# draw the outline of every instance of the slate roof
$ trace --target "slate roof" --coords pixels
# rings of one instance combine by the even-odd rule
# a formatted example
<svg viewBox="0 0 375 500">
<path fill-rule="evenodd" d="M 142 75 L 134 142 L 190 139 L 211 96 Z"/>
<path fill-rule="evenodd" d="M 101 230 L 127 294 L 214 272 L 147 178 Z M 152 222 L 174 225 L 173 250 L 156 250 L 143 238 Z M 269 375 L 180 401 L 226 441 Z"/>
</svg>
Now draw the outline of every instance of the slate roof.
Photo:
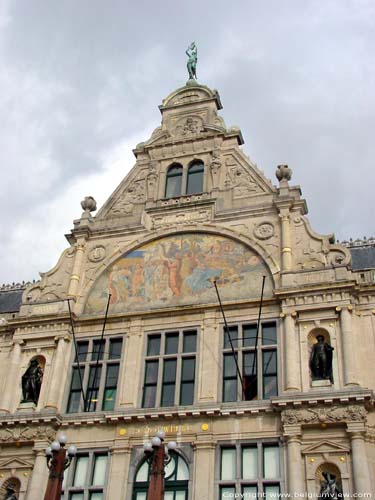
<svg viewBox="0 0 375 500">
<path fill-rule="evenodd" d="M 356 247 L 350 247 L 349 249 L 351 253 L 352 257 L 352 268 L 354 271 L 370 269 L 375 269 L 375 246 L 369 245 L 368 246 Z"/>
<path fill-rule="evenodd" d="M 10 313 L 19 311 L 22 300 L 23 289 L 17 289 L 19 290 L 0 291 L 0 313 Z"/>
</svg>

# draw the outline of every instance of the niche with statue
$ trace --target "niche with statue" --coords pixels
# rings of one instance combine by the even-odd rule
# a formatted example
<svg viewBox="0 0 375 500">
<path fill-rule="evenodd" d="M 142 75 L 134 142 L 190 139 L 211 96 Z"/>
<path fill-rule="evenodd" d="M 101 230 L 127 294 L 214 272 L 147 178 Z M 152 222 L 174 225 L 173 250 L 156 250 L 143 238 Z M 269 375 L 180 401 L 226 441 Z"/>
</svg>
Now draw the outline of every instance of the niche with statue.
<svg viewBox="0 0 375 500">
<path fill-rule="evenodd" d="M 21 381 L 22 390 L 22 394 L 21 405 L 25 406 L 26 405 L 37 406 L 39 399 L 43 378 L 45 362 L 44 358 L 40 356 L 31 359 L 28 367 L 22 376 Z"/>
<path fill-rule="evenodd" d="M 334 383 L 333 372 L 333 353 L 334 349 L 331 345 L 330 338 L 328 332 L 320 327 L 311 331 L 308 337 L 308 343 L 310 351 L 309 356 L 309 367 L 312 387 L 330 386 Z"/>
</svg>

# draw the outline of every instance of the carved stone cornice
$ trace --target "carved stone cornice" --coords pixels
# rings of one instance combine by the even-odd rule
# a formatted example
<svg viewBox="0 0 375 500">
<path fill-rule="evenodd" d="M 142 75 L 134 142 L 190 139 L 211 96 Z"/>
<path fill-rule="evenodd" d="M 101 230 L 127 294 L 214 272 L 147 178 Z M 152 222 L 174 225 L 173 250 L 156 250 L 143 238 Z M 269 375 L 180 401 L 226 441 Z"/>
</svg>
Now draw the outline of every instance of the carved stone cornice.
<svg viewBox="0 0 375 500">
<path fill-rule="evenodd" d="M 51 426 L 41 425 L 39 426 L 35 426 L 25 427 L 21 426 L 9 427 L 2 429 L 0 429 L 0 444 L 10 443 L 29 442 L 33 442 L 37 440 L 45 440 L 50 441 L 55 439 L 56 434 L 56 430 Z"/>
<path fill-rule="evenodd" d="M 281 412 L 281 419 L 283 427 L 294 425 L 304 425 L 336 423 L 359 422 L 365 422 L 367 417 L 367 411 L 362 405 L 350 405 L 345 407 L 344 406 L 320 407 L 301 409 L 287 409 Z"/>
</svg>

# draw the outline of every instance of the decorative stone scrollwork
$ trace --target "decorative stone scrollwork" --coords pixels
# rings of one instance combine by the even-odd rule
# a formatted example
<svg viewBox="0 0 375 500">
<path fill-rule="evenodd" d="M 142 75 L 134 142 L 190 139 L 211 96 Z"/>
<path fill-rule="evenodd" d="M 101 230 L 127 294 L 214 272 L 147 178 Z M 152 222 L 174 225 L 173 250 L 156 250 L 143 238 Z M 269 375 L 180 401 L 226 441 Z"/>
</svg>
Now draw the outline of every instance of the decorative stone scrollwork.
<svg viewBox="0 0 375 500">
<path fill-rule="evenodd" d="M 344 407 L 337 406 L 329 408 L 309 408 L 301 410 L 294 410 L 290 409 L 286 410 L 281 413 L 281 420 L 283 425 L 307 424 L 324 423 L 344 422 L 348 421 L 353 422 L 365 422 L 368 413 L 364 407 L 357 405 L 352 405 Z"/>
<path fill-rule="evenodd" d="M 0 429 L 0 443 L 26 441 L 30 442 L 41 439 L 52 440 L 56 437 L 56 431 L 49 427 L 39 426 L 37 427 L 33 427 L 19 428 L 17 427 L 13 429 L 9 428 L 4 429 Z"/>
<path fill-rule="evenodd" d="M 259 239 L 264 240 L 271 238 L 274 234 L 275 230 L 273 224 L 270 222 L 262 222 L 255 227 L 253 232 L 255 237 Z"/>
</svg>

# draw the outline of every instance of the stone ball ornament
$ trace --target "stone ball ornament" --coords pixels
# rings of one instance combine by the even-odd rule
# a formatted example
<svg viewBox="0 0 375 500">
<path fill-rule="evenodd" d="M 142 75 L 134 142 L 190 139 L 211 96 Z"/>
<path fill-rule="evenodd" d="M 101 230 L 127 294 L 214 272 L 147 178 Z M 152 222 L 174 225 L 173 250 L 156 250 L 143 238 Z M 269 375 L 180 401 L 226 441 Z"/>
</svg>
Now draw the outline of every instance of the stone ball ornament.
<svg viewBox="0 0 375 500">
<path fill-rule="evenodd" d="M 292 170 L 287 166 L 289 165 L 279 165 L 277 168 L 275 173 L 277 178 L 279 181 L 280 182 L 283 180 L 290 181 L 292 177 Z"/>
<path fill-rule="evenodd" d="M 92 212 L 97 210 L 97 204 L 95 199 L 91 196 L 86 196 L 81 202 L 81 206 L 84 211 L 87 212 Z"/>
</svg>

